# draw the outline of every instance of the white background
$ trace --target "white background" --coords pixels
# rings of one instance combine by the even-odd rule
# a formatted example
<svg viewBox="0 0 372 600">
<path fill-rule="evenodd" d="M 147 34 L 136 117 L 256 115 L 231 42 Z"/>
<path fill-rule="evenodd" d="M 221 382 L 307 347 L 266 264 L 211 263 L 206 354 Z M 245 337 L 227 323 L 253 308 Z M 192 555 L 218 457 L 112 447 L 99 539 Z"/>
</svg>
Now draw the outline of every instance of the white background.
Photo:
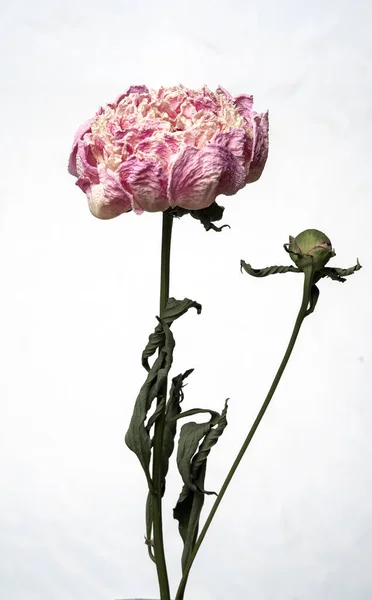
<svg viewBox="0 0 372 600">
<path fill-rule="evenodd" d="M 371 554 L 372 550 L 371 260 L 372 10 L 367 0 L 176 1 L 73 0 L 1 1 L 1 59 L 0 301 L 0 469 L 0 596 L 2 600 L 102 600 L 158 596 L 155 569 L 148 559 L 143 539 L 145 482 L 139 463 L 122 442 L 136 396 L 145 376 L 139 356 L 154 325 L 158 307 L 161 214 L 125 215 L 106 223 L 90 216 L 85 198 L 65 169 L 75 128 L 132 84 L 224 87 L 234 94 L 254 93 L 256 110 L 270 109 L 270 157 L 261 180 L 223 202 L 229 230 L 206 233 L 200 224 L 187 216 L 174 224 L 171 294 L 178 298 L 189 297 L 203 303 L 201 316 L 192 311 L 175 324 L 176 349 L 173 374 L 195 367 L 186 390 L 185 408 L 200 406 L 221 409 L 225 398 L 230 396 L 229 427 L 210 456 L 207 488 L 218 489 L 266 393 L 288 341 L 301 296 L 302 277 L 290 274 L 258 280 L 239 273 L 240 258 L 259 266 L 289 263 L 281 245 L 308 226 L 327 232 L 338 254 L 332 264 L 348 268 L 358 257 L 365 268 L 344 284 L 323 280 L 317 312 L 306 320 L 293 356 L 268 413 L 228 493 L 196 561 L 186 597 L 191 600 L 369 600 L 372 596 Z M 165 500 L 166 546 L 173 591 L 178 581 L 181 545 L 172 511 L 182 484 L 173 467 Z"/>
</svg>

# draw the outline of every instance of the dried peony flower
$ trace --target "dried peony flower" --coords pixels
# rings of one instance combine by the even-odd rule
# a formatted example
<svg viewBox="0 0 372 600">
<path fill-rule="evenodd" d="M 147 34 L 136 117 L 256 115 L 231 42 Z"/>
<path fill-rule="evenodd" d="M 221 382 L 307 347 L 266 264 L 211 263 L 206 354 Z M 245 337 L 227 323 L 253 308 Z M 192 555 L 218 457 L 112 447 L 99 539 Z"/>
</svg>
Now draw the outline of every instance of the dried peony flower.
<svg viewBox="0 0 372 600">
<path fill-rule="evenodd" d="M 256 181 L 262 173 L 268 155 L 268 113 L 257 114 L 253 110 L 253 96 L 241 95 L 235 98 L 219 86 L 215 93 L 204 87 L 197 91 L 181 86 L 151 90 L 144 86 L 132 86 L 114 102 L 99 109 L 95 117 L 83 124 L 76 133 L 69 162 L 69 172 L 78 178 L 76 183 L 86 194 L 92 214 L 101 219 L 110 219 L 133 209 L 137 213 L 163 211 L 176 206 L 190 210 L 198 210 L 210 206 L 219 194 L 232 195 L 249 183 Z"/>
</svg>

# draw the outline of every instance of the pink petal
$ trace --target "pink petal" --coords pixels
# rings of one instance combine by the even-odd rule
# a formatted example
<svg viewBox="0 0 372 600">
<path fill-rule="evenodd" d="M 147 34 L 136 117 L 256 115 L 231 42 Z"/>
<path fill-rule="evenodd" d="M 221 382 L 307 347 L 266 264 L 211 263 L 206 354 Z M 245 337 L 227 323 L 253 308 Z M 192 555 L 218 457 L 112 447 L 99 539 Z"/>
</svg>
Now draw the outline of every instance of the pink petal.
<svg viewBox="0 0 372 600">
<path fill-rule="evenodd" d="M 191 210 L 198 210 L 207 207 L 213 203 L 217 195 L 222 193 L 228 195 L 234 194 L 239 189 L 244 186 L 245 172 L 243 167 L 233 153 L 225 147 L 214 144 L 208 144 L 199 150 L 193 147 L 187 147 L 183 149 L 175 161 L 171 170 L 168 192 L 172 207 L 176 205 Z"/>
<path fill-rule="evenodd" d="M 80 126 L 75 135 L 71 152 L 69 159 L 68 167 L 68 171 L 71 175 L 78 176 L 76 165 L 76 158 L 78 147 L 78 141 L 82 139 L 86 133 L 91 132 L 91 124 L 94 119 L 92 118 L 87 121 L 82 125 Z"/>
<path fill-rule="evenodd" d="M 141 160 L 133 156 L 119 167 L 118 171 L 122 185 L 129 191 L 133 198 L 132 203 L 133 208 L 136 212 L 140 212 L 144 211 L 153 212 L 163 211 L 169 208 L 169 202 L 167 196 L 167 188 L 168 178 L 161 164 L 149 159 L 145 159 Z"/>
<path fill-rule="evenodd" d="M 91 183 L 98 184 L 99 182 L 99 177 L 98 173 L 97 162 L 92 152 L 91 147 L 90 140 L 86 137 L 90 134 L 86 134 L 83 140 L 79 139 L 77 143 L 76 165 L 76 169 L 77 175 L 84 177 L 89 179 Z"/>
<path fill-rule="evenodd" d="M 113 218 L 132 209 L 132 200 L 130 195 L 123 187 L 120 181 L 120 177 L 117 173 L 105 168 L 104 165 L 99 165 L 100 183 L 91 185 L 86 191 L 89 208 L 92 214 L 98 218 L 103 219 L 108 219 Z"/>
<path fill-rule="evenodd" d="M 148 88 L 146 86 L 142 85 L 137 85 L 139 86 L 130 86 L 127 91 L 122 94 L 117 98 L 113 104 L 115 106 L 119 104 L 121 100 L 122 100 L 130 94 L 145 94 L 149 92 Z M 111 104 L 108 106 L 112 106 Z"/>
<path fill-rule="evenodd" d="M 155 136 L 151 139 L 147 139 L 138 143 L 136 150 L 140 157 L 144 159 L 150 159 L 156 162 L 162 160 L 164 164 L 168 164 L 171 158 L 178 149 L 178 145 L 175 140 L 171 139 L 169 144 L 165 139 L 158 140 Z"/>
<path fill-rule="evenodd" d="M 233 99 L 233 96 L 226 90 L 221 86 L 219 85 L 216 90 L 216 94 L 220 95 L 224 95 L 229 99 Z"/>
<path fill-rule="evenodd" d="M 231 129 L 226 132 L 217 132 L 212 138 L 210 143 L 225 147 L 239 160 L 241 164 L 248 168 L 252 158 L 253 141 L 251 137 L 247 134 L 245 130 L 237 128 L 238 129 Z"/>
<path fill-rule="evenodd" d="M 269 144 L 268 137 L 269 124 L 268 119 L 268 112 L 254 116 L 255 130 L 255 142 L 253 150 L 253 157 L 249 168 L 249 172 L 246 181 L 250 183 L 257 181 L 260 177 L 263 171 L 268 155 L 268 148 Z"/>
<path fill-rule="evenodd" d="M 85 175 L 80 175 L 82 176 L 79 176 L 76 182 L 76 184 L 85 194 L 87 191 L 91 186 L 92 185 L 90 180 L 89 178 L 84 176 Z"/>
<path fill-rule="evenodd" d="M 236 97 L 234 101 L 235 105 L 242 116 L 244 116 L 248 124 L 252 124 L 253 110 L 253 96 L 243 94 Z"/>
</svg>

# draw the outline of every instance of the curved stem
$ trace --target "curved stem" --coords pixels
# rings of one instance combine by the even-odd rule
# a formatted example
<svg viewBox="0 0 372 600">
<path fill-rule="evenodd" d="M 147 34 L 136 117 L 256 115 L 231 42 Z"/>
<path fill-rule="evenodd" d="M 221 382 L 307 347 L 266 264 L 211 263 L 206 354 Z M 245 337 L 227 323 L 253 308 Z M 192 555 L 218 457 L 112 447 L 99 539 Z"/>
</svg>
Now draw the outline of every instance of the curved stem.
<svg viewBox="0 0 372 600">
<path fill-rule="evenodd" d="M 163 539 L 162 512 L 163 475 L 162 468 L 162 452 L 165 421 L 165 407 L 163 413 L 157 420 L 155 424 L 154 439 L 153 466 L 153 474 L 154 492 L 152 496 L 153 516 L 154 550 L 161 600 L 170 600 L 170 594 Z M 164 312 L 168 301 L 169 295 L 170 263 L 171 238 L 173 221 L 173 217 L 163 212 L 162 238 L 161 261 L 160 302 L 160 318 Z M 162 392 L 163 397 L 166 396 L 167 390 L 165 386 Z M 162 398 L 158 397 L 158 405 Z"/>
<path fill-rule="evenodd" d="M 188 563 L 184 572 L 177 591 L 176 600 L 183 600 L 185 588 L 190 570 L 197 553 L 203 541 L 216 512 L 229 485 L 267 409 L 274 394 L 285 369 L 296 341 L 302 324 L 304 319 L 307 315 L 313 281 L 313 271 L 311 266 L 305 273 L 302 301 L 287 349 L 264 402 L 237 456 L 223 484 L 203 527 L 194 547 Z"/>
</svg>

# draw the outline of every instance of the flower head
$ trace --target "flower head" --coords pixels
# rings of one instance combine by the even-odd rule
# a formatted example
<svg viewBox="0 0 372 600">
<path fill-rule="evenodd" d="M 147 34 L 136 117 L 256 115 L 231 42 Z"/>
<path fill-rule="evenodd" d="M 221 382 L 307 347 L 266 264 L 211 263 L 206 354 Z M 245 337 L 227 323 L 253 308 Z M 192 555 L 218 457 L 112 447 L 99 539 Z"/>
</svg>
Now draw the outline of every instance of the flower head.
<svg viewBox="0 0 372 600">
<path fill-rule="evenodd" d="M 287 250 L 297 267 L 301 270 L 310 266 L 313 267 L 314 272 L 322 269 L 335 254 L 331 242 L 327 236 L 319 230 L 313 229 L 309 229 L 302 232 L 295 238 L 289 236 L 289 244 L 287 245 Z"/>
<path fill-rule="evenodd" d="M 244 94 L 235 98 L 219 86 L 215 93 L 204 87 L 197 91 L 181 86 L 151 90 L 144 86 L 132 86 L 114 102 L 99 109 L 95 117 L 83 124 L 76 133 L 69 161 L 69 172 L 77 178 L 77 184 L 87 196 L 90 210 L 97 218 L 108 219 L 133 209 L 136 213 L 163 211 L 176 206 L 194 211 L 209 207 L 219 194 L 232 195 L 249 183 L 256 181 L 262 173 L 268 155 L 268 113 L 259 114 L 253 111 L 253 98 Z"/>
</svg>

